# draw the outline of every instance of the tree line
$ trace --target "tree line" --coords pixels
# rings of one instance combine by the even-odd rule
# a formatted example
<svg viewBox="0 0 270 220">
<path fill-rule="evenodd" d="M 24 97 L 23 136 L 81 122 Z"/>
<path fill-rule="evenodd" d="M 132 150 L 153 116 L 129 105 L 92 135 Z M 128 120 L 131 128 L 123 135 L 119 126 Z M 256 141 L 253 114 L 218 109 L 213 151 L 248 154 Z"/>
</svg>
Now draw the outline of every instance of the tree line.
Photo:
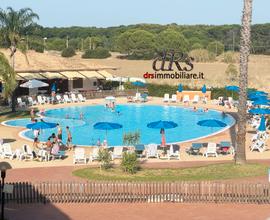
<svg viewBox="0 0 270 220">
<path fill-rule="evenodd" d="M 22 34 L 27 41 L 27 47 L 42 53 L 44 49 L 62 51 L 68 46 L 76 50 L 86 51 L 90 49 L 103 48 L 112 51 L 120 52 L 126 54 L 126 58 L 133 59 L 151 59 L 157 51 L 168 50 L 172 49 L 185 52 L 189 52 L 193 50 L 204 49 L 208 50 L 211 54 L 209 55 L 211 60 L 211 55 L 219 55 L 225 51 L 239 51 L 240 35 L 240 25 L 221 25 L 217 26 L 211 25 L 186 25 L 170 24 L 166 25 L 152 24 L 142 24 L 104 28 L 90 27 L 43 27 L 37 24 L 33 24 L 23 29 Z M 270 38 L 268 37 L 270 32 L 270 24 L 257 24 L 252 26 L 251 31 L 251 52 L 258 54 L 270 54 Z M 9 44 L 1 34 L 0 43 L 2 47 L 8 47 Z"/>
</svg>

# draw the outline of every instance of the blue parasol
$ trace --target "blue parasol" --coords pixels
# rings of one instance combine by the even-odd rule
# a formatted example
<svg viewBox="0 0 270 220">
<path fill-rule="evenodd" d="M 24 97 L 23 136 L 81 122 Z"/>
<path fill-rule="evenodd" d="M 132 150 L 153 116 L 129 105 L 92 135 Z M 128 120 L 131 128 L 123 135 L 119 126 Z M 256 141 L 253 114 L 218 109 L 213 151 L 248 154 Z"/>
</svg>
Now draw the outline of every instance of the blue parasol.
<svg viewBox="0 0 270 220">
<path fill-rule="evenodd" d="M 264 116 L 262 116 L 260 122 L 260 124 L 258 128 L 259 131 L 266 131 L 266 120 Z"/>
<path fill-rule="evenodd" d="M 206 85 L 203 85 L 202 90 L 201 88 L 202 93 L 206 93 L 207 91 Z"/>
<path fill-rule="evenodd" d="M 108 122 L 99 122 L 93 125 L 94 129 L 101 130 L 106 130 L 106 141 L 107 139 L 107 132 L 108 130 L 112 130 L 119 129 L 123 127 L 121 124 Z"/>
<path fill-rule="evenodd" d="M 227 125 L 227 124 L 221 121 L 213 119 L 205 119 L 207 120 L 202 120 L 197 123 L 198 125 L 206 127 L 226 127 Z"/>
<path fill-rule="evenodd" d="M 46 129 L 54 128 L 58 125 L 56 123 L 52 123 L 41 121 L 40 122 L 32 123 L 27 125 L 26 127 L 29 129 L 35 130 L 39 130 Z"/>
<path fill-rule="evenodd" d="M 182 84 L 179 84 L 178 87 L 178 92 L 182 92 L 183 91 L 183 87 Z"/>
<path fill-rule="evenodd" d="M 265 115 L 266 114 L 270 114 L 270 109 L 262 108 L 257 108 L 249 110 L 249 113 L 254 114 L 261 114 Z"/>
</svg>

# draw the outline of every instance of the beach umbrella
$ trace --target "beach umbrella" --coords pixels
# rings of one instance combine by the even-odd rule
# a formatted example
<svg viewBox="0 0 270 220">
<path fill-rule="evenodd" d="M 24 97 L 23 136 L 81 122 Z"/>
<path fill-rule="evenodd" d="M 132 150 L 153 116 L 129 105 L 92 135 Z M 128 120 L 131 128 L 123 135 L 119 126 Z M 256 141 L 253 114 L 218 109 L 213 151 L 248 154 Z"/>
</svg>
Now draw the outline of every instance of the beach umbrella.
<svg viewBox="0 0 270 220">
<path fill-rule="evenodd" d="M 270 105 L 270 100 L 264 99 L 259 99 L 254 101 L 251 103 L 254 105 Z"/>
<path fill-rule="evenodd" d="M 266 95 L 266 96 L 269 94 L 263 91 L 251 91 L 247 93 L 249 94 L 247 95 Z"/>
<path fill-rule="evenodd" d="M 50 85 L 48 84 L 43 82 L 35 79 L 31 80 L 30 80 L 20 85 L 20 87 L 32 89 L 34 88 L 47 87 Z"/>
<path fill-rule="evenodd" d="M 170 129 L 174 128 L 178 126 L 175 122 L 169 121 L 163 121 L 159 120 L 161 121 L 157 121 L 149 123 L 147 125 L 148 128 L 156 129 L 160 129 L 161 130 L 160 132 L 162 137 L 161 138 L 161 146 L 165 147 L 166 145 L 165 133 L 165 129 Z"/>
<path fill-rule="evenodd" d="M 32 123 L 27 125 L 26 127 L 29 129 L 35 130 L 39 130 L 46 129 L 54 128 L 58 125 L 56 123 L 52 123 L 41 121 L 40 122 Z"/>
<path fill-rule="evenodd" d="M 230 86 L 226 86 L 225 89 L 228 91 L 232 91 L 232 99 L 233 97 L 234 92 L 239 92 L 239 87 L 237 86 L 232 86 L 234 85 Z"/>
<path fill-rule="evenodd" d="M 132 82 L 132 86 L 133 85 L 137 87 L 137 94 L 138 92 L 138 87 L 145 87 L 145 83 L 144 83 L 140 81 L 134 81 L 136 82 Z"/>
<path fill-rule="evenodd" d="M 203 85 L 202 90 L 201 88 L 202 93 L 206 93 L 207 91 L 206 85 Z"/>
<path fill-rule="evenodd" d="M 106 130 L 106 141 L 107 139 L 107 132 L 108 130 L 112 130 L 119 129 L 123 127 L 121 124 L 108 122 L 99 122 L 93 125 L 94 129 L 101 130 Z"/>
<path fill-rule="evenodd" d="M 202 120 L 197 123 L 199 126 L 209 127 L 213 128 L 214 127 L 226 127 L 227 125 L 227 124 L 221 121 L 213 119 L 205 119 L 207 120 Z"/>
<path fill-rule="evenodd" d="M 260 122 L 260 124 L 258 128 L 259 131 L 266 131 L 266 120 L 264 116 L 262 116 Z"/>
<path fill-rule="evenodd" d="M 266 115 L 270 114 L 270 109 L 262 108 L 257 108 L 249 110 L 249 113 L 254 114 L 259 114 Z"/>
<path fill-rule="evenodd" d="M 179 84 L 178 87 L 178 92 L 182 92 L 183 91 L 183 87 L 182 84 Z"/>
</svg>

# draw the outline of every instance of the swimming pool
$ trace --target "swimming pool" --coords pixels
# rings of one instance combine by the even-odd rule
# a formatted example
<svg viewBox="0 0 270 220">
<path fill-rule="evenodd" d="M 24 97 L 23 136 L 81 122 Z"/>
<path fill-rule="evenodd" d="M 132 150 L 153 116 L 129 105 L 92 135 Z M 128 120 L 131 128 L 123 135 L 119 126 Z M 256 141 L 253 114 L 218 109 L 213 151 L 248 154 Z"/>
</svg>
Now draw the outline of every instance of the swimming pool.
<svg viewBox="0 0 270 220">
<path fill-rule="evenodd" d="M 98 122 L 112 122 L 122 124 L 123 128 L 116 130 L 112 130 L 108 131 L 108 142 L 110 146 L 115 146 L 122 145 L 123 133 L 139 131 L 141 136 L 141 143 L 145 144 L 154 143 L 160 143 L 160 135 L 159 130 L 155 129 L 147 128 L 147 124 L 154 121 L 163 120 L 173 121 L 178 124 L 178 127 L 166 130 L 166 142 L 171 143 L 180 142 L 203 137 L 224 130 L 224 128 L 216 128 L 202 127 L 196 124 L 198 121 L 206 119 L 216 119 L 224 122 L 228 125 L 226 128 L 233 125 L 235 121 L 233 117 L 229 115 L 222 115 L 220 111 L 211 110 L 204 112 L 200 108 L 196 113 L 190 108 L 171 106 L 164 106 L 133 104 L 131 105 L 118 105 L 115 112 L 111 112 L 102 105 L 90 106 L 77 106 L 48 110 L 46 111 L 44 121 L 59 123 L 63 129 L 63 141 L 66 142 L 66 135 L 65 126 L 69 126 L 73 137 L 73 144 L 80 145 L 95 145 L 98 139 L 103 140 L 106 136 L 106 132 L 101 130 L 94 130 L 93 125 Z M 30 123 L 30 119 L 19 119 L 5 122 L 6 125 L 24 127 Z M 51 134 L 57 132 L 55 128 L 43 130 L 40 136 L 40 141 L 46 141 Z M 30 129 L 23 133 L 23 135 L 28 138 L 33 138 L 33 133 Z M 84 116 L 84 120 L 79 119 L 82 112 Z"/>
</svg>

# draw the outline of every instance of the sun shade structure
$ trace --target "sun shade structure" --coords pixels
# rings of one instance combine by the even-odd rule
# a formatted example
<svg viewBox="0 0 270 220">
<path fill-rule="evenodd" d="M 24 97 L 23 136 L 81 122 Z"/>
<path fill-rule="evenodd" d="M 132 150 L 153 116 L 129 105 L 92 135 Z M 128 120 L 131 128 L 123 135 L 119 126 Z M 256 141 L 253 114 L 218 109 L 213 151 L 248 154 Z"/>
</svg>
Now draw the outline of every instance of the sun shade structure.
<svg viewBox="0 0 270 220">
<path fill-rule="evenodd" d="M 48 84 L 43 82 L 35 79 L 31 80 L 30 80 L 20 85 L 20 87 L 32 89 L 33 88 L 47 87 L 50 85 Z"/>
<path fill-rule="evenodd" d="M 69 79 L 80 78 L 84 79 L 87 78 L 78 72 L 76 71 L 64 71 L 59 73 L 61 74 L 67 78 Z"/>
<path fill-rule="evenodd" d="M 35 79 L 44 79 L 42 80 L 47 79 L 38 73 L 29 73 L 25 72 L 23 73 L 17 73 L 17 75 L 24 79 L 28 80 Z"/>
<path fill-rule="evenodd" d="M 253 109 L 249 110 L 249 113 L 254 114 L 262 114 L 262 115 L 266 114 L 266 115 L 270 114 L 270 109 L 262 108 L 255 108 L 257 109 Z"/>
<path fill-rule="evenodd" d="M 66 79 L 68 78 L 64 76 L 57 72 L 41 72 L 40 75 L 41 75 L 48 79 Z"/>
<path fill-rule="evenodd" d="M 33 124 L 28 124 L 26 127 L 29 129 L 35 130 L 44 129 L 49 129 L 54 128 L 58 125 L 56 123 L 52 123 L 41 121 L 42 122 L 31 123 Z"/>
<path fill-rule="evenodd" d="M 99 122 L 93 125 L 94 129 L 101 130 L 110 130 L 119 129 L 123 127 L 121 124 L 108 122 Z"/>
<path fill-rule="evenodd" d="M 197 123 L 197 125 L 207 127 L 226 127 L 227 125 L 227 124 L 221 121 L 213 119 L 205 119 L 207 120 L 202 120 Z"/>
<path fill-rule="evenodd" d="M 99 70 L 98 73 L 99 73 L 106 78 L 112 78 L 113 76 L 113 75 L 105 70 Z"/>
<path fill-rule="evenodd" d="M 232 91 L 239 92 L 239 87 L 237 86 L 235 86 L 231 85 L 233 86 L 228 86 L 224 87 L 227 89 L 225 90 Z"/>
<path fill-rule="evenodd" d="M 264 116 L 262 116 L 260 122 L 260 124 L 258 128 L 259 131 L 266 131 L 266 120 Z"/>
<path fill-rule="evenodd" d="M 88 78 L 94 78 L 101 79 L 105 79 L 105 77 L 96 71 L 79 71 L 79 73 Z"/>
</svg>

